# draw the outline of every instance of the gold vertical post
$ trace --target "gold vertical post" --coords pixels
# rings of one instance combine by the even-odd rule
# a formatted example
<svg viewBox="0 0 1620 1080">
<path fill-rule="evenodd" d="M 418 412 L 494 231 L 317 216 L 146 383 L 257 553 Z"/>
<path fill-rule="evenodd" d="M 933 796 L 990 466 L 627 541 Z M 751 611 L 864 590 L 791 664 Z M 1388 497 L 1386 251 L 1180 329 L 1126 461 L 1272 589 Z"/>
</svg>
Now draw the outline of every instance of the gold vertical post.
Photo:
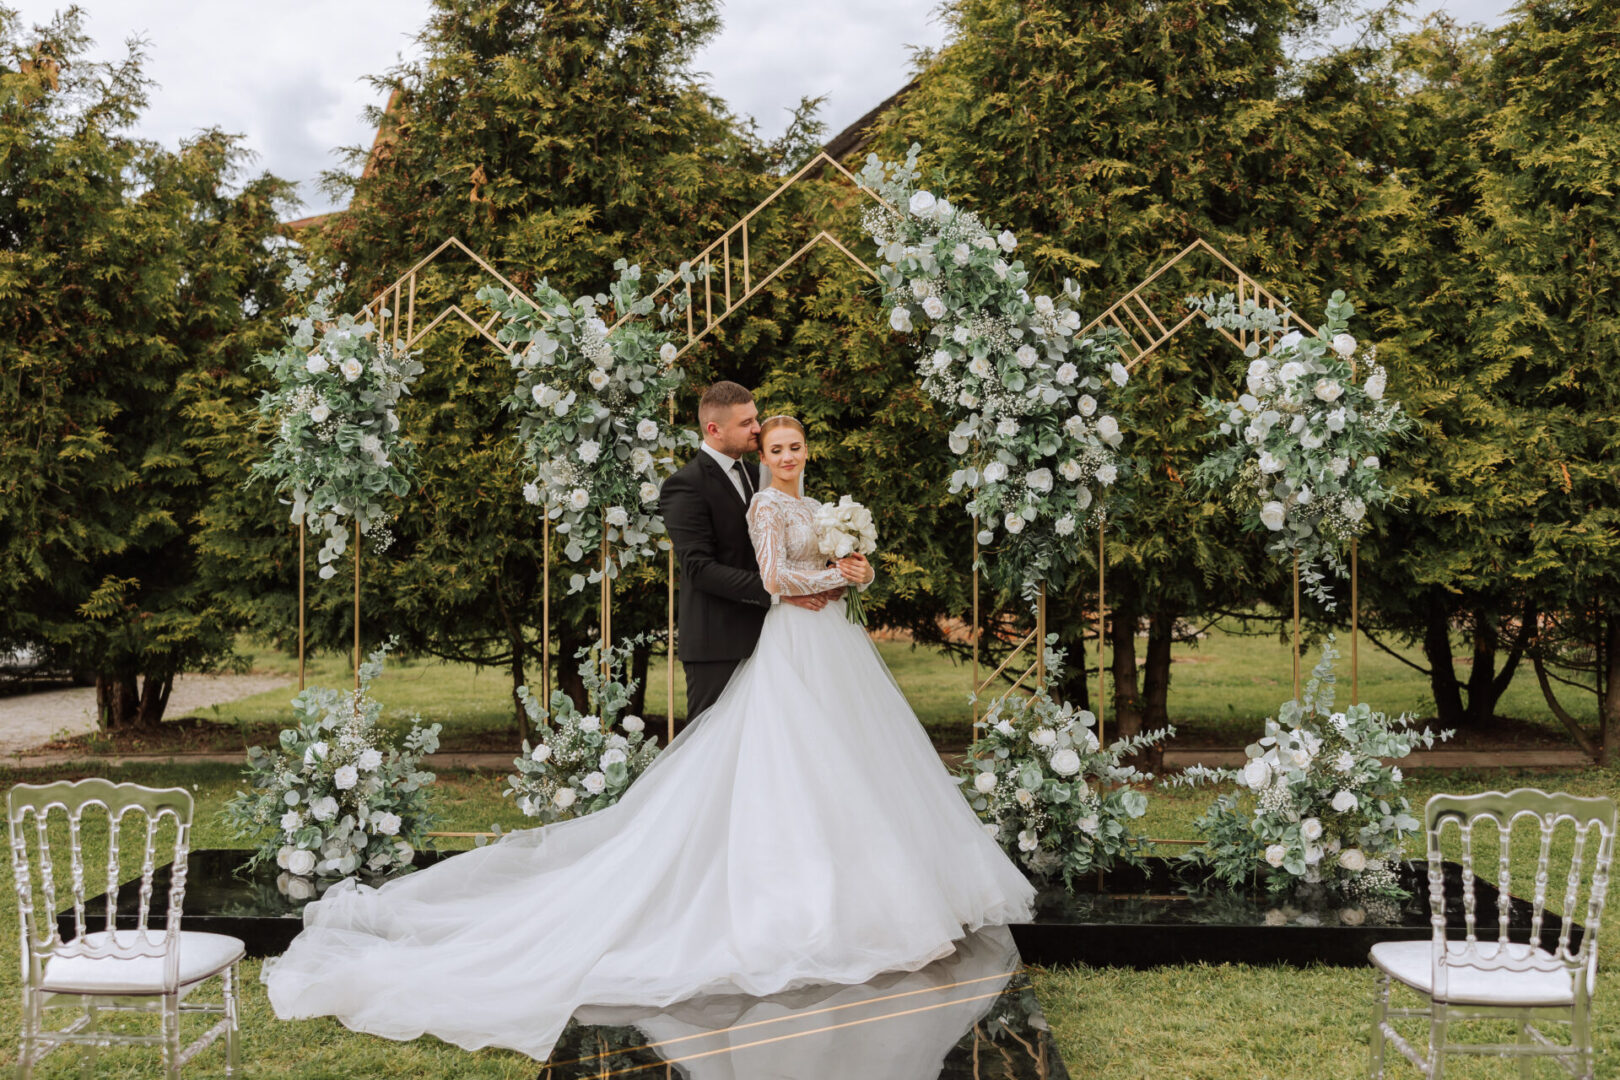
<svg viewBox="0 0 1620 1080">
<path fill-rule="evenodd" d="M 608 570 L 609 544 L 607 531 L 608 527 L 604 515 L 602 537 L 600 551 L 600 613 L 599 622 L 601 638 L 601 669 L 604 680 L 611 678 L 611 665 L 609 651 L 611 644 L 610 608 L 611 598 L 611 590 Z"/>
<path fill-rule="evenodd" d="M 1352 705 L 1359 703 L 1358 688 L 1358 607 L 1359 603 L 1358 576 L 1358 540 L 1353 538 L 1351 545 L 1351 617 L 1350 621 L 1351 637 L 1351 690 L 1350 701 Z"/>
<path fill-rule="evenodd" d="M 301 693 L 305 688 L 306 640 L 306 537 L 307 529 L 305 519 L 301 516 L 299 524 L 298 601 L 298 657 L 299 689 Z"/>
<path fill-rule="evenodd" d="M 550 709 L 550 680 L 549 663 L 550 641 L 550 589 L 549 585 L 550 547 L 549 509 L 543 519 L 542 570 L 542 631 L 541 654 L 542 680 L 542 703 L 545 708 Z"/>
<path fill-rule="evenodd" d="M 356 691 L 360 689 L 360 578 L 361 532 L 358 518 L 355 525 L 354 546 L 354 679 Z"/>
<path fill-rule="evenodd" d="M 1044 583 L 1037 598 L 1036 625 L 1036 670 L 1037 686 L 1043 691 L 1047 689 L 1047 675 L 1045 657 L 1045 651 L 1047 631 L 1047 596 Z"/>
<path fill-rule="evenodd" d="M 976 725 L 979 718 L 979 707 L 978 694 L 980 685 L 979 672 L 980 577 L 979 572 L 979 549 L 977 519 L 972 519 L 973 538 L 972 553 L 972 621 L 969 628 L 972 656 L 973 720 Z"/>
<path fill-rule="evenodd" d="M 676 577 L 675 555 L 672 542 L 668 554 L 668 579 L 666 653 L 666 683 L 667 705 L 666 745 L 675 738 L 675 699 L 676 627 L 675 587 Z M 672 392 L 669 399 L 670 427 L 674 427 L 676 419 L 674 396 Z"/>
<path fill-rule="evenodd" d="M 1298 702 L 1300 695 L 1300 578 L 1298 554 L 1296 550 L 1293 561 L 1293 698 Z"/>
<path fill-rule="evenodd" d="M 1097 625 L 1098 631 L 1097 660 L 1099 671 L 1097 708 L 1096 706 L 1098 744 L 1105 744 L 1104 727 L 1106 700 L 1106 670 L 1104 664 L 1104 647 L 1106 638 L 1105 577 L 1105 521 L 1099 517 L 1098 528 L 1098 592 Z"/>
</svg>

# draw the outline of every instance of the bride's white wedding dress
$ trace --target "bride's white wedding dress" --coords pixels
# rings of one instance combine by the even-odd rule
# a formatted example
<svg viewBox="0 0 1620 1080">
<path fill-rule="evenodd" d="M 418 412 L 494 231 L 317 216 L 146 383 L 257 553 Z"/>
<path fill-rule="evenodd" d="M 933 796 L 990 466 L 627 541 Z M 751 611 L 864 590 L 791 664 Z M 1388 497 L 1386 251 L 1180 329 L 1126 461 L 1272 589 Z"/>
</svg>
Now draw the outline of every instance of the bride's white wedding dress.
<svg viewBox="0 0 1620 1080">
<path fill-rule="evenodd" d="M 351 1028 L 396 1039 L 432 1034 L 465 1048 L 508 1047 L 543 1061 L 576 1008 L 586 1005 L 661 1005 L 712 992 L 766 995 L 813 983 L 859 984 L 886 970 L 915 970 L 953 952 L 954 942 L 980 926 L 1028 919 L 1035 890 L 986 832 L 950 777 L 868 637 L 836 601 L 817 613 L 783 603 L 768 614 L 757 646 L 714 705 L 674 740 L 616 805 L 595 814 L 513 834 L 376 888 L 342 881 L 305 909 L 305 928 L 283 957 L 266 963 L 263 977 L 273 1009 L 282 1019 L 334 1015 Z M 815 548 L 814 503 L 767 487 L 750 506 L 749 523 L 767 589 L 789 595 L 808 594 L 844 584 Z"/>
</svg>

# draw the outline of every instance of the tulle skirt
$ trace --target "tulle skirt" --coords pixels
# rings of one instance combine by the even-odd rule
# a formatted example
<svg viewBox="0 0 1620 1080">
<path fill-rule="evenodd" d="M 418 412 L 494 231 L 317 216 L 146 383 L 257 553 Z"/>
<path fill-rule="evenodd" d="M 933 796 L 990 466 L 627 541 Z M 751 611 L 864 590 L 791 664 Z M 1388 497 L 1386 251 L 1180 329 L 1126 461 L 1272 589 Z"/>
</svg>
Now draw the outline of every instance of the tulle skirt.
<svg viewBox="0 0 1620 1080">
<path fill-rule="evenodd" d="M 770 612 L 754 655 L 741 665 L 717 703 L 682 732 L 614 807 L 582 818 L 516 833 L 376 888 L 342 881 L 305 909 L 305 928 L 283 957 L 266 963 L 263 977 L 273 1009 L 283 1019 L 333 1015 L 353 1029 L 404 1041 L 428 1033 L 465 1048 L 507 1047 L 543 1061 L 574 1011 L 584 1005 L 664 1005 L 702 994 L 770 995 L 810 984 L 860 984 L 885 971 L 914 971 L 953 952 L 955 941 L 981 926 L 1028 919 L 1035 890 L 981 827 L 870 641 L 837 602 L 816 613 L 784 604 Z"/>
</svg>

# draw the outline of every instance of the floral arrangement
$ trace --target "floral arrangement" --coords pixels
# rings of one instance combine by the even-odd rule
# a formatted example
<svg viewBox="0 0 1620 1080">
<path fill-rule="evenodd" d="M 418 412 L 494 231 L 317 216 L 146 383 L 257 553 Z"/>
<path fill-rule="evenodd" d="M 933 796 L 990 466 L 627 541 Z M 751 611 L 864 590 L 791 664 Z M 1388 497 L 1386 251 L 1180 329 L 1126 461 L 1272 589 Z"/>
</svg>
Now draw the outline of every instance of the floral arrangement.
<svg viewBox="0 0 1620 1080">
<path fill-rule="evenodd" d="M 966 797 L 985 823 L 985 830 L 1000 842 L 1011 857 L 1039 877 L 1060 875 L 1067 888 L 1078 875 L 1111 868 L 1118 859 L 1140 865 L 1143 845 L 1129 823 L 1145 815 L 1148 797 L 1134 785 L 1153 779 L 1123 761 L 1175 733 L 1171 727 L 1116 741 L 1106 748 L 1099 746 L 1094 713 L 1055 702 L 1043 688 L 1028 695 L 1014 691 L 994 700 L 981 720 L 960 772 Z M 1048 648 L 1048 669 L 1053 678 L 1061 672 L 1062 652 Z"/>
<path fill-rule="evenodd" d="M 377 726 L 382 706 L 369 695 L 370 685 L 381 672 L 392 641 L 372 653 L 360 669 L 360 689 L 348 692 L 309 686 L 292 700 L 297 726 L 280 732 L 278 749 L 249 748 L 246 774 L 253 791 L 239 791 L 222 810 L 222 818 L 238 837 L 261 840 L 248 866 L 273 858 L 291 877 L 343 877 L 361 872 L 382 873 L 409 866 L 437 817 L 429 808 L 428 789 L 436 777 L 420 768 L 422 757 L 437 750 L 440 724 L 422 728 L 417 717 L 401 748 L 387 745 Z"/>
<path fill-rule="evenodd" d="M 1411 423 L 1397 402 L 1386 399 L 1386 372 L 1376 361 L 1376 349 L 1362 346 L 1346 329 L 1355 308 L 1336 290 L 1327 305 L 1326 320 L 1317 337 L 1306 337 L 1296 330 L 1282 335 L 1264 356 L 1257 339 L 1248 346 L 1247 391 L 1233 403 L 1206 398 L 1205 413 L 1218 423 L 1217 448 L 1195 468 L 1194 479 L 1208 489 L 1229 491 L 1248 528 L 1273 534 L 1268 550 L 1278 558 L 1299 557 L 1301 577 L 1311 595 L 1330 610 L 1335 606 L 1324 570 L 1344 577 L 1343 548 L 1366 528 L 1367 509 L 1388 503 L 1393 496 L 1380 471 L 1389 446 Z M 1240 307 L 1231 294 L 1190 301 L 1208 316 L 1208 326 L 1278 335 L 1281 316 L 1249 299 Z"/>
<path fill-rule="evenodd" d="M 325 537 L 318 553 L 319 577 L 331 579 L 351 537 L 347 521 L 351 517 L 379 553 L 392 543 L 383 496 L 403 496 L 409 491 L 412 444 L 402 436 L 396 406 L 424 368 L 398 341 L 388 341 L 379 325 L 344 314 L 334 317 L 331 306 L 342 285 L 336 278 L 319 287 L 302 314 L 287 319 L 288 335 L 280 349 L 257 356 L 255 362 L 269 370 L 274 385 L 261 396 L 257 411 L 275 426 L 267 459 L 253 466 L 250 477 L 270 479 L 278 493 L 290 497 L 292 522 L 310 520 Z M 306 291 L 315 277 L 305 264 L 293 257 L 283 286 L 297 295 Z"/>
<path fill-rule="evenodd" d="M 523 815 L 551 822 L 594 812 L 615 804 L 634 780 L 649 767 L 660 751 L 655 737 L 646 736 L 643 718 L 625 713 L 639 683 L 625 676 L 626 665 L 644 636 L 608 648 L 605 668 L 600 643 L 579 651 L 579 670 L 586 690 L 588 712 L 581 713 L 571 698 L 561 690 L 553 691 L 549 711 L 523 686 L 517 692 L 529 717 L 540 732 L 533 746 L 526 739 L 503 796 L 514 798 Z"/>
<path fill-rule="evenodd" d="M 510 353 L 516 382 L 506 404 L 519 418 L 517 439 L 531 478 L 523 487 L 526 501 L 541 506 L 563 540 L 565 557 L 573 563 L 597 558 L 605 534 L 608 547 L 606 573 L 616 578 L 619 568 L 669 547 L 658 505 L 659 481 L 675 470 L 677 453 L 696 448 L 696 433 L 671 426 L 666 411 L 670 397 L 685 375 L 674 364 L 678 351 L 668 332 L 641 318 L 628 319 L 611 331 L 599 311 L 609 304 L 621 317 L 653 314 L 654 300 L 640 294 L 641 268 L 617 261 L 619 277 L 608 293 L 581 297 L 571 303 L 543 280 L 534 290 L 534 301 L 514 298 L 490 286 L 477 295 L 506 319 L 498 339 L 521 346 Z M 602 566 L 570 575 L 570 593 L 600 581 Z M 684 293 L 659 310 L 666 326 L 685 303 Z M 685 263 L 678 273 L 689 282 L 696 278 Z"/>
<path fill-rule="evenodd" d="M 875 526 L 870 510 L 850 496 L 844 494 L 837 503 L 821 503 L 814 519 L 819 552 L 834 561 L 853 554 L 868 555 L 876 550 L 877 542 Z M 846 611 L 850 621 L 866 626 L 867 619 L 860 588 L 845 589 Z"/>
<path fill-rule="evenodd" d="M 1393 867 L 1401 860 L 1406 839 L 1421 828 L 1402 792 L 1403 777 L 1398 766 L 1386 766 L 1381 759 L 1403 758 L 1419 745 L 1429 747 L 1453 734 L 1414 728 L 1409 714 L 1391 718 L 1362 703 L 1333 711 L 1335 650 L 1329 641 L 1299 701 L 1284 702 L 1276 718 L 1267 720 L 1264 737 L 1247 748 L 1248 762 L 1241 770 L 1187 769 L 1177 782 L 1234 781 L 1241 792 L 1223 795 L 1195 822 L 1206 842 L 1186 857 L 1208 868 L 1217 879 L 1234 888 L 1258 875 L 1273 893 L 1302 884 L 1321 884 L 1348 898 L 1404 896 Z"/>
<path fill-rule="evenodd" d="M 1028 293 L 1029 272 L 1013 255 L 1019 243 L 1010 230 L 995 234 L 977 216 L 919 187 L 915 144 L 902 164 L 888 164 L 870 155 L 860 180 L 886 201 L 863 214 L 863 226 L 878 247 L 890 327 L 901 333 L 922 332 L 919 372 L 924 390 L 958 420 L 949 437 L 951 451 L 967 459 L 951 480 L 951 492 L 972 491 L 966 510 L 976 520 L 981 547 L 1001 541 L 989 566 L 1005 584 L 1019 585 L 1030 596 L 1042 583 L 1059 579 L 1076 554 L 1075 532 L 1100 521 L 1130 463 L 1119 454 L 1123 427 L 1106 403 L 1109 392 L 1126 385 L 1129 373 L 1119 361 L 1117 330 L 1079 338 L 1078 286 L 1067 280 L 1059 298 Z"/>
</svg>

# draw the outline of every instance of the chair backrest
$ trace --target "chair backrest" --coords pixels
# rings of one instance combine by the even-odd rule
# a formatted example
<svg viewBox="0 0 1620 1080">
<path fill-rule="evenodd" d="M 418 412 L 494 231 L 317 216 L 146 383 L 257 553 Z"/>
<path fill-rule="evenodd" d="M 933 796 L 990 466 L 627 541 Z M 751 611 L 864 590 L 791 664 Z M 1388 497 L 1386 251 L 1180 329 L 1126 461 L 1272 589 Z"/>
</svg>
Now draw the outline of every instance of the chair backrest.
<svg viewBox="0 0 1620 1080">
<path fill-rule="evenodd" d="M 1428 799 L 1425 812 L 1436 991 L 1445 993 L 1445 968 L 1462 966 L 1488 970 L 1527 971 L 1563 970 L 1595 974 L 1597 941 L 1614 851 L 1617 806 L 1611 798 L 1574 796 L 1531 789 L 1517 789 L 1507 793 L 1495 791 L 1466 796 L 1439 794 Z M 1513 873 L 1512 830 L 1521 820 L 1535 825 L 1537 858 L 1534 875 L 1526 882 L 1532 889 L 1529 943 L 1547 948 L 1541 937 L 1548 898 L 1555 834 L 1562 823 L 1570 824 L 1568 873 L 1564 875 L 1560 925 L 1556 945 L 1540 955 L 1534 949 L 1508 948 L 1514 882 L 1526 879 Z M 1474 858 L 1474 827 L 1483 820 L 1491 823 L 1498 841 L 1489 857 L 1495 863 L 1497 896 L 1497 934 L 1481 942 L 1477 934 Z M 1456 826 L 1461 842 L 1462 887 L 1466 937 L 1463 943 L 1447 942 L 1442 841 L 1447 826 Z M 1577 921 L 1583 926 L 1578 947 L 1571 950 L 1572 929 Z M 1597 840 L 1595 853 L 1589 849 L 1595 831 Z"/>
<path fill-rule="evenodd" d="M 178 978 L 178 943 L 194 802 L 189 792 L 181 788 L 157 789 L 93 778 L 45 785 L 19 784 L 8 792 L 8 817 L 13 869 L 20 910 L 24 970 L 31 986 L 38 986 L 45 963 L 51 956 L 131 959 L 157 956 L 165 960 L 165 988 L 176 989 Z M 86 884 L 83 826 L 87 810 L 105 814 L 107 824 L 106 901 L 106 933 L 92 942 L 87 935 Z M 120 871 L 120 826 L 132 813 L 145 819 L 136 933 L 116 934 Z M 166 924 L 161 932 L 148 930 L 160 828 L 165 818 L 173 818 L 174 834 Z M 63 939 L 58 928 L 57 858 L 63 842 L 60 823 L 64 818 L 75 933 L 72 939 Z M 33 866 L 38 863 L 38 890 L 46 910 L 36 910 Z"/>
</svg>

